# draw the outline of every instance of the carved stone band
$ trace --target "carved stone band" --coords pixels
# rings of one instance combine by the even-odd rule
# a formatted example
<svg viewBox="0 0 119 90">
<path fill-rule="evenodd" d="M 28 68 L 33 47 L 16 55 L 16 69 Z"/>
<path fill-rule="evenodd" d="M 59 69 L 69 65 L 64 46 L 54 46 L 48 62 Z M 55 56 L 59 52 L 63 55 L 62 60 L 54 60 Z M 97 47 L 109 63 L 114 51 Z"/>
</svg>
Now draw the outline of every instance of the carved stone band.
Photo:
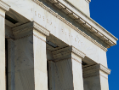
<svg viewBox="0 0 119 90">
<path fill-rule="evenodd" d="M 36 29 L 39 33 L 40 32 L 45 35 L 48 36 L 49 36 L 50 33 L 47 29 L 35 22 L 33 22 L 33 26 L 35 30 Z"/>
<path fill-rule="evenodd" d="M 84 58 L 86 55 L 81 51 L 74 47 L 72 47 L 72 52 L 82 58 Z"/>
<path fill-rule="evenodd" d="M 0 1 L 0 8 L 1 8 L 6 11 L 9 11 L 10 6 L 1 0 Z"/>
</svg>

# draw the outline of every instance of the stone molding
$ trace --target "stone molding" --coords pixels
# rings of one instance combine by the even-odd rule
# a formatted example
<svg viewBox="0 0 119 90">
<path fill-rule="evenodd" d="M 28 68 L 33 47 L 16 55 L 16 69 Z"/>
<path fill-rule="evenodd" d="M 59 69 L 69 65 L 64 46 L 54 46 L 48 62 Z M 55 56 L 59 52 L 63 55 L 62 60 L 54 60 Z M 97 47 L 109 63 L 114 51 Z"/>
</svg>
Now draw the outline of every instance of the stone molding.
<svg viewBox="0 0 119 90">
<path fill-rule="evenodd" d="M 39 33 L 40 32 L 46 36 L 49 36 L 50 33 L 47 29 L 35 22 L 33 22 L 33 26 L 35 30 L 36 29 Z"/>
<path fill-rule="evenodd" d="M 84 58 L 86 55 L 84 53 L 72 46 L 64 48 L 63 48 L 59 50 L 57 50 L 52 52 L 54 59 L 59 59 L 70 58 L 76 60 L 75 57 L 72 57 L 71 53 L 73 53 L 78 56 L 82 58 Z M 78 60 L 77 59 L 77 61 L 78 61 Z"/>
<path fill-rule="evenodd" d="M 113 40 L 109 39 L 104 33 L 108 34 L 108 35 L 114 39 L 116 40 L 114 41 L 118 40 L 116 37 L 115 37 L 105 29 L 102 27 L 97 23 L 95 21 L 88 17 L 86 17 L 87 19 L 100 28 L 101 28 L 102 31 L 100 32 L 100 30 L 96 29 L 95 26 L 91 25 L 85 20 L 80 16 L 75 13 L 60 1 L 58 0 L 47 0 L 49 1 L 53 4 L 58 8 L 62 10 L 64 13 L 68 14 L 71 18 L 75 20 L 80 24 L 81 24 L 92 33 L 97 37 L 98 37 L 102 40 L 107 44 L 108 44 L 108 45 L 107 49 L 108 48 L 111 46 L 116 45 L 116 42 L 113 42 Z M 97 33 L 93 32 L 94 30 L 97 31 L 97 32 Z M 100 35 L 99 33 L 98 35 L 98 31 L 100 33 L 101 33 L 101 37 Z M 87 16 L 84 14 L 83 12 L 83 16 Z M 80 12 L 82 13 L 81 10 Z M 34 0 L 36 1 L 38 0 Z M 82 21 L 83 19 L 83 23 Z M 90 29 L 89 27 L 90 25 Z M 89 26 L 86 26 L 87 25 Z"/>
<path fill-rule="evenodd" d="M 82 64 L 82 61 L 80 61 L 74 58 L 70 58 L 72 59 L 81 64 Z"/>
<path fill-rule="evenodd" d="M 95 65 L 83 68 L 83 73 L 84 79 L 86 77 L 97 76 L 95 75 L 100 75 L 100 71 L 104 72 L 106 75 L 109 75 L 111 71 L 111 70 L 104 66 L 100 64 L 97 64 Z"/>
<path fill-rule="evenodd" d="M 44 40 L 37 35 L 33 34 L 33 35 L 39 39 L 40 40 L 41 40 L 46 43 L 46 40 Z"/>
<path fill-rule="evenodd" d="M 89 24 L 89 22 L 88 22 L 82 18 L 82 17 L 78 15 L 68 7 L 65 5 L 59 0 L 47 0 L 50 2 L 56 6 L 56 7 L 60 9 L 65 13 L 67 14 L 73 19 L 80 24 L 81 24 L 92 33 L 96 36 L 100 38 L 102 40 L 109 45 L 109 47 L 114 45 L 117 44 L 110 39 L 103 33 L 104 32 L 108 34 L 110 36 L 116 40 L 119 40 L 110 33 L 102 27 L 94 21 L 91 19 L 90 20 L 88 16 L 88 18 L 91 22 L 92 20 L 94 24 L 95 23 L 98 27 L 101 27 L 101 28 L 103 32 L 102 32 L 99 31 L 101 30 L 96 29 L 94 26 Z M 85 15 L 83 12 L 84 16 L 85 16 Z M 91 0 L 86 0 L 89 1 Z"/>
<path fill-rule="evenodd" d="M 0 8 L 1 8 L 6 11 L 9 11 L 10 7 L 9 5 L 4 2 L 5 1 L 0 0 Z"/>
<path fill-rule="evenodd" d="M 102 71 L 109 75 L 111 72 L 111 70 L 104 66 L 100 64 L 98 66 L 100 69 Z"/>
<path fill-rule="evenodd" d="M 37 23 L 35 22 L 30 22 L 25 24 L 12 28 L 12 30 L 14 35 L 20 34 L 24 34 L 23 33 L 25 34 L 21 37 L 25 36 L 23 37 L 28 36 L 28 34 L 31 34 L 33 29 L 34 29 L 43 34 L 46 36 L 49 36 L 50 32 L 46 29 Z M 25 33 L 26 31 L 28 33 Z M 30 33 L 30 31 L 31 31 L 31 32 Z"/>
<path fill-rule="evenodd" d="M 92 1 L 90 0 L 85 0 L 89 3 Z"/>
<path fill-rule="evenodd" d="M 73 25 L 68 21 L 56 13 L 45 5 L 41 2 L 37 0 L 31 0 L 40 6 L 44 9 L 46 10 L 54 16 L 66 24 L 73 29 L 79 33 L 87 39 L 96 45 L 100 48 L 105 51 L 107 51 L 107 48 L 106 48 L 100 44 L 95 40 L 83 32 L 79 29 Z M 97 30 L 92 27 L 92 33 L 98 32 L 97 31 Z M 80 22 L 84 22 L 86 21 L 82 21 L 84 20 L 80 18 Z M 66 8 L 68 12 L 70 10 Z M 55 2 L 54 1 L 54 3 L 55 3 Z M 64 8 L 65 8 L 65 7 L 64 6 Z M 75 14 L 74 13 L 74 15 L 75 15 Z M 105 36 L 105 38 L 106 38 L 106 37 Z"/>
<path fill-rule="evenodd" d="M 78 56 L 82 58 L 84 58 L 86 55 L 81 51 L 74 47 L 72 47 L 72 52 Z"/>
</svg>

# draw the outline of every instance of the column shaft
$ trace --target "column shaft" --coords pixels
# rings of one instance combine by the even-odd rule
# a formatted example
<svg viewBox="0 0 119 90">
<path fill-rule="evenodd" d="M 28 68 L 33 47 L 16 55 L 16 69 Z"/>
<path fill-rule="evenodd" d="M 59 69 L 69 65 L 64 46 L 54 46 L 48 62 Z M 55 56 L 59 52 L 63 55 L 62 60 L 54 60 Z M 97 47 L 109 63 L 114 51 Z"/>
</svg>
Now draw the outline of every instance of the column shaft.
<svg viewBox="0 0 119 90">
<path fill-rule="evenodd" d="M 9 6 L 5 3 L 2 1 L 0 1 L 0 90 L 6 90 L 6 81 L 5 68 L 5 12 L 9 10 Z"/>
<path fill-rule="evenodd" d="M 109 90 L 108 83 L 108 75 L 110 72 L 111 71 L 107 68 L 99 64 L 95 65 L 88 67 L 83 68 L 83 72 L 84 82 L 84 90 Z"/>
<path fill-rule="evenodd" d="M 54 60 L 53 61 L 49 61 L 49 73 L 50 71 L 49 75 L 50 73 L 49 77 L 50 77 L 49 79 L 50 83 L 54 83 L 52 84 L 50 84 L 50 90 L 83 90 L 83 84 L 82 69 L 82 56 L 79 56 L 79 53 L 82 53 L 73 47 L 66 47 L 68 48 L 64 48 L 56 51 L 51 52 L 53 53 Z"/>
<path fill-rule="evenodd" d="M 83 87 L 83 82 L 82 69 L 82 58 L 77 56 L 78 55 L 72 54 L 72 58 L 73 56 L 72 61 L 72 70 L 73 78 L 74 90 L 84 90 Z"/>
<path fill-rule="evenodd" d="M 34 59 L 34 70 L 35 84 L 35 90 L 40 90 L 38 89 L 44 90 L 48 90 L 48 86 L 47 71 L 47 63 L 46 48 L 46 36 L 40 33 L 35 30 L 33 32 L 34 36 L 33 34 L 33 45 Z"/>
<path fill-rule="evenodd" d="M 15 40 L 14 40 L 11 42 L 15 45 L 14 46 L 9 52 L 14 53 L 12 54 L 9 53 L 9 57 L 13 59 L 11 60 L 10 60 L 9 64 L 12 64 L 8 66 L 10 66 L 11 70 L 9 70 L 9 77 L 11 77 L 9 81 L 12 81 L 10 82 L 9 83 L 9 90 L 37 90 L 41 89 L 44 90 L 48 90 L 47 70 L 47 66 L 46 49 L 46 35 L 49 35 L 49 31 L 46 30 L 42 27 L 36 23 L 34 22 L 30 22 L 32 23 L 29 23 L 13 28 L 13 32 Z M 43 33 L 40 31 L 44 31 Z M 48 34 L 45 34 L 46 33 Z"/>
<path fill-rule="evenodd" d="M 5 83 L 5 79 L 6 81 L 5 76 L 6 76 L 5 73 L 5 17 L 4 19 L 5 15 L 5 11 L 3 11 L 0 7 L 0 58 L 1 56 L 0 63 L 0 90 L 6 90 Z"/>
</svg>

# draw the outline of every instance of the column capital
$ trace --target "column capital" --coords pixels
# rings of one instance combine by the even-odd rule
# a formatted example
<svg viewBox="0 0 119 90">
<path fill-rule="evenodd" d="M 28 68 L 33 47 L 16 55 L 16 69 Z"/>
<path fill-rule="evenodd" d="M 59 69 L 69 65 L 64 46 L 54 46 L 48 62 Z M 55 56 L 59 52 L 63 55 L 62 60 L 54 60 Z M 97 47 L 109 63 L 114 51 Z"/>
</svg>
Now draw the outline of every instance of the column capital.
<svg viewBox="0 0 119 90">
<path fill-rule="evenodd" d="M 84 77 L 88 77 L 92 76 L 99 75 L 100 71 L 104 72 L 106 75 L 109 75 L 111 71 L 111 70 L 104 66 L 100 64 L 95 64 L 97 65 L 90 66 L 83 68 Z"/>
<path fill-rule="evenodd" d="M 50 32 L 48 30 L 37 23 L 33 21 L 34 22 L 29 22 L 19 26 L 12 28 L 13 33 L 16 37 L 14 38 L 26 37 L 32 34 L 33 34 L 33 30 L 36 30 L 41 33 L 45 35 L 45 36 L 49 36 Z M 17 35 L 22 35 L 20 36 Z"/>
<path fill-rule="evenodd" d="M 0 8 L 1 8 L 5 11 L 9 11 L 10 6 L 4 2 L 5 1 L 0 0 Z"/>
<path fill-rule="evenodd" d="M 69 58 L 73 57 L 72 56 L 71 53 L 73 53 L 78 56 L 82 58 L 84 58 L 86 55 L 82 52 L 76 48 L 72 46 L 68 46 L 70 47 L 63 48 L 52 52 L 55 59 Z"/>
</svg>

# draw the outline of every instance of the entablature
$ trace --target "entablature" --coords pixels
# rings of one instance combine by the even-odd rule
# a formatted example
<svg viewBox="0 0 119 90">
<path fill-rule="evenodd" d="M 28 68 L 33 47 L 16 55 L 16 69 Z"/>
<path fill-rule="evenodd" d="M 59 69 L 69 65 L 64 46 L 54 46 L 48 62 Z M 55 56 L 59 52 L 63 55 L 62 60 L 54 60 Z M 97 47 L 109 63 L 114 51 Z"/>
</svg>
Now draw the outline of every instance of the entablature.
<svg viewBox="0 0 119 90">
<path fill-rule="evenodd" d="M 16 3 L 11 0 L 9 4 L 11 5 L 11 10 L 8 12 L 12 12 L 13 10 L 18 12 L 20 16 L 24 17 L 30 21 L 25 20 L 27 22 L 31 21 L 32 23 L 34 21 L 45 29 L 50 31 L 50 35 L 52 35 L 68 45 L 69 46 L 73 46 L 79 50 L 86 54 L 86 56 L 98 63 L 102 63 L 105 66 L 107 66 L 106 61 L 106 51 L 107 49 L 102 45 L 85 33 L 78 28 L 70 22 L 64 18 L 48 7 L 48 6 L 41 2 L 37 0 L 34 1 L 24 0 L 24 4 L 23 2 L 19 0 L 19 3 L 18 1 L 17 5 L 20 4 L 23 6 L 14 6 Z M 15 16 L 16 14 L 14 11 L 11 15 L 11 16 Z M 26 7 L 26 3 L 28 6 L 30 7 Z M 21 25 L 24 24 L 23 22 Z M 41 28 L 38 29 L 42 30 Z M 8 2 L 8 0 L 5 1 Z M 26 12 L 25 14 L 23 13 Z M 16 20 L 14 17 L 13 18 Z M 37 29 L 39 28 L 34 28 Z M 8 13 L 7 15 L 9 15 Z M 17 26 L 19 26 L 18 24 Z M 14 28 L 13 26 L 12 28 Z M 27 8 L 24 8 L 25 7 Z"/>
<path fill-rule="evenodd" d="M 112 46 L 116 45 L 117 42 L 116 42 L 118 39 L 105 29 L 96 22 L 81 11 L 76 9 L 75 8 L 64 1 L 62 0 L 46 0 L 49 1 L 51 3 L 63 12 L 73 19 L 89 31 L 94 35 L 99 38 L 105 43 L 107 44 L 107 48 L 110 48 L 108 47 Z M 36 1 L 38 0 L 34 0 Z"/>
</svg>

